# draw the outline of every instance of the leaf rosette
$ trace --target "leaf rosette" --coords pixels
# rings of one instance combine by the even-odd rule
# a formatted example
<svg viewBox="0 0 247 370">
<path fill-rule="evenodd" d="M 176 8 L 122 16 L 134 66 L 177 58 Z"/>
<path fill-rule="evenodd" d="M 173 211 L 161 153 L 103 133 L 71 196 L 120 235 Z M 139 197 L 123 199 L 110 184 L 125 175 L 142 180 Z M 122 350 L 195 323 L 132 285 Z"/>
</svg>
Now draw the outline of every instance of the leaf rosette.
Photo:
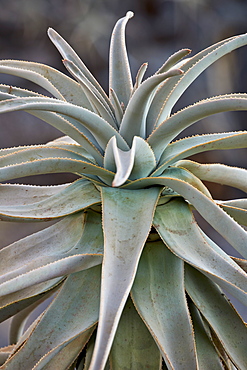
<svg viewBox="0 0 247 370">
<path fill-rule="evenodd" d="M 125 27 L 133 13 L 129 12 L 116 23 L 111 38 L 109 68 L 109 97 L 104 91 L 75 52 L 60 35 L 52 29 L 48 29 L 48 35 L 61 54 L 65 65 L 73 79 L 50 67 L 38 63 L 8 60 L 0 61 L 0 72 L 28 79 L 47 90 L 52 97 L 46 97 L 34 92 L 0 84 L 0 113 L 23 110 L 57 128 L 65 135 L 47 144 L 4 149 L 0 150 L 0 218 L 9 221 L 37 221 L 58 220 L 55 224 L 1 249 L 1 273 L 0 282 L 1 299 L 0 317 L 2 322 L 13 315 L 10 333 L 10 346 L 1 350 L 2 369 L 26 368 L 27 362 L 31 369 L 142 369 L 202 369 L 245 368 L 247 361 L 246 347 L 247 335 L 245 324 L 223 293 L 228 292 L 242 303 L 247 304 L 246 281 L 247 231 L 246 198 L 226 201 L 214 200 L 204 181 L 232 186 L 246 192 L 247 188 L 247 173 L 245 169 L 218 164 L 201 164 L 186 158 L 205 151 L 247 148 L 247 131 L 199 135 L 176 140 L 177 135 L 194 123 L 216 113 L 238 110 L 247 110 L 247 94 L 220 95 L 198 102 L 175 113 L 171 113 L 180 96 L 201 73 L 214 62 L 229 52 L 247 44 L 247 33 L 224 40 L 187 59 L 190 49 L 183 49 L 173 54 L 154 75 L 144 80 L 147 62 L 141 66 L 133 84 L 125 42 Z M 35 186 L 5 183 L 10 180 L 32 175 L 67 172 L 77 175 L 77 181 L 55 186 Z M 228 256 L 199 226 L 193 215 L 194 208 L 241 255 L 241 259 Z M 54 299 L 41 315 L 25 330 L 25 323 L 31 312 L 52 294 Z"/>
</svg>

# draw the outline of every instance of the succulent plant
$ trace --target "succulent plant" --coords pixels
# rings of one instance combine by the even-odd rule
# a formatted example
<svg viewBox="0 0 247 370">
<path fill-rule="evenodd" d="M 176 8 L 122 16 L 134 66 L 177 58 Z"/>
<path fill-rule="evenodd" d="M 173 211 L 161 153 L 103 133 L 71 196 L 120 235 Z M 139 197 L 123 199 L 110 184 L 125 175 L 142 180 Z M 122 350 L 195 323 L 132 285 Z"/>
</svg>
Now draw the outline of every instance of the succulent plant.
<svg viewBox="0 0 247 370">
<path fill-rule="evenodd" d="M 1 369 L 122 369 L 247 369 L 247 332 L 245 324 L 224 293 L 228 292 L 246 306 L 247 270 L 247 233 L 243 226 L 247 226 L 247 198 L 224 201 L 214 200 L 204 181 L 231 186 L 247 192 L 247 170 L 218 163 L 202 164 L 186 158 L 205 151 L 247 148 L 247 131 L 207 134 L 175 139 L 184 129 L 210 115 L 231 110 L 247 110 L 247 94 L 233 94 L 217 96 L 198 102 L 175 113 L 171 113 L 176 102 L 191 83 L 212 63 L 233 50 L 247 44 L 247 34 L 229 38 L 209 47 L 188 59 L 189 49 L 180 50 L 171 56 L 152 77 L 142 80 L 148 64 L 141 65 L 133 85 L 125 43 L 125 27 L 133 13 L 129 12 L 115 24 L 111 39 L 109 69 L 109 97 L 66 41 L 51 28 L 48 35 L 63 57 L 63 63 L 74 79 L 46 65 L 31 62 L 7 60 L 0 61 L 0 72 L 26 78 L 47 90 L 51 97 L 12 86 L 0 85 L 0 112 L 25 111 L 59 129 L 65 136 L 43 145 L 23 146 L 0 150 L 0 218 L 5 221 L 36 222 L 55 220 L 53 224 L 0 250 L 1 276 L 0 321 L 13 316 L 10 331 L 10 345 L 0 351 Z M 75 181 L 54 186 L 38 186 L 6 182 L 31 175 L 67 172 L 78 175 Z M 201 228 L 192 213 L 195 209 L 243 258 L 229 257 Z M 51 302 L 30 326 L 25 325 L 31 312 L 50 296 Z"/>
</svg>

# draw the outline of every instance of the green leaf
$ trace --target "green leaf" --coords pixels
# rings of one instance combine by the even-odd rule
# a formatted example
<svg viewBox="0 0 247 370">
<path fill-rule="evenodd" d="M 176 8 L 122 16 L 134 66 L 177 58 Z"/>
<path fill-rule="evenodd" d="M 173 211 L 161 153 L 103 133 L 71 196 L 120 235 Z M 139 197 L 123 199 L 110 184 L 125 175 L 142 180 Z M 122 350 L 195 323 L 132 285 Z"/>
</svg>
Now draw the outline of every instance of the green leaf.
<svg viewBox="0 0 247 370">
<path fill-rule="evenodd" d="M 185 200 L 189 201 L 208 223 L 226 239 L 245 259 L 247 255 L 247 232 L 225 212 L 216 203 L 216 202 L 205 195 L 200 191 L 185 181 L 178 178 L 178 174 L 173 167 L 173 169 L 167 169 L 162 176 L 145 178 L 131 182 L 123 187 L 126 188 L 131 189 L 162 185 L 171 189 L 182 196 Z"/>
<path fill-rule="evenodd" d="M 87 330 L 81 334 L 77 335 L 53 349 L 41 358 L 38 362 L 31 370 L 48 370 L 61 369 L 61 365 L 64 368 L 69 369 L 69 367 L 78 356 L 85 345 L 88 341 L 95 327 L 92 327 Z"/>
<path fill-rule="evenodd" d="M 0 112 L 2 113 L 19 110 L 23 110 L 27 111 L 34 110 L 41 110 L 53 112 L 61 114 L 65 116 L 71 117 L 80 123 L 79 124 L 85 127 L 92 133 L 99 144 L 104 150 L 107 144 L 107 143 L 111 137 L 115 135 L 118 142 L 118 146 L 125 150 L 129 149 L 129 148 L 125 141 L 113 127 L 107 122 L 102 118 L 96 114 L 86 109 L 69 103 L 56 100 L 51 98 L 33 97 L 29 97 L 23 98 L 5 100 L 0 102 Z"/>
<path fill-rule="evenodd" d="M 120 320 L 119 324 L 113 343 L 110 355 L 110 362 L 113 369 L 144 369 L 146 368 L 154 370 L 161 370 L 161 357 L 160 352 L 155 342 L 147 328 L 137 312 L 130 298 L 127 301 Z"/>
<path fill-rule="evenodd" d="M 242 34 L 244 35 L 235 36 L 225 40 L 219 42 L 203 50 L 185 62 L 182 66 L 184 73 L 180 78 L 176 78 L 172 81 L 173 80 L 168 81 L 165 92 L 163 100 L 164 101 L 163 110 L 159 115 L 156 125 L 157 126 L 165 119 L 169 116 L 171 111 L 175 104 L 184 92 L 197 77 L 212 64 L 219 59 L 225 55 L 238 48 L 247 44 L 247 34 Z"/>
<path fill-rule="evenodd" d="M 155 157 L 152 150 L 145 140 L 139 137 L 135 136 L 133 140 L 132 146 L 129 151 L 123 151 L 117 147 L 116 138 L 114 137 L 110 140 L 107 146 L 104 159 L 104 167 L 112 171 L 117 171 L 113 181 L 112 186 L 116 187 L 120 186 L 129 178 L 133 180 L 140 177 L 148 176 L 156 165 Z"/>
<path fill-rule="evenodd" d="M 160 192 L 160 188 L 155 187 L 145 190 L 132 191 L 115 188 L 106 187 L 101 189 L 102 193 L 103 207 L 104 254 L 102 269 L 101 296 L 100 316 L 94 353 L 91 366 L 91 370 L 97 370 L 103 368 L 107 360 L 121 314 L 133 283 L 140 256 L 152 224 L 153 215 Z"/>
<path fill-rule="evenodd" d="M 164 151 L 168 144 L 181 132 L 186 128 L 198 121 L 204 118 L 217 113 L 230 111 L 247 110 L 247 94 L 241 94 L 240 97 L 228 95 L 220 96 L 198 102 L 191 106 L 189 106 L 178 112 L 174 114 L 166 120 L 162 122 L 162 124 L 154 130 L 147 140 L 153 149 L 157 160 L 159 160 L 161 155 Z"/>
<path fill-rule="evenodd" d="M 185 283 L 186 289 L 191 298 L 194 303 L 213 329 L 220 340 L 226 352 L 236 367 L 240 369 L 245 368 L 247 361 L 246 342 L 247 344 L 247 333 L 246 326 L 237 313 L 224 296 L 219 288 L 205 276 L 198 271 L 186 264 L 185 275 Z"/>
<path fill-rule="evenodd" d="M 59 346 L 61 346 L 78 335 L 84 333 L 94 325 L 98 319 L 99 296 L 100 282 L 100 267 L 98 266 L 85 271 L 73 274 L 68 277 L 59 293 L 41 317 L 34 328 L 31 332 L 26 340 L 18 351 L 18 355 L 13 354 L 6 364 L 6 369 L 10 370 L 18 368 L 20 364 L 28 364 L 29 367 L 33 368 L 41 358 Z M 83 345 L 85 345 L 88 339 L 87 334 Z M 16 347 L 18 350 L 18 342 Z"/>
<path fill-rule="evenodd" d="M 13 179 L 29 176 L 52 173 L 72 173 L 82 177 L 86 174 L 85 178 L 89 177 L 91 181 L 97 184 L 102 184 L 98 178 L 99 177 L 105 182 L 103 183 L 110 185 L 112 182 L 114 175 L 115 174 L 103 168 L 90 163 L 87 161 L 63 158 L 50 158 L 46 159 L 41 159 L 27 162 L 23 162 L 19 164 L 15 164 L 0 168 L 0 181 L 7 181 Z"/>
<path fill-rule="evenodd" d="M 86 79 L 84 75 L 76 65 L 72 62 L 68 60 L 63 60 L 64 65 L 65 65 L 68 70 L 78 81 L 81 85 L 96 114 L 98 114 L 109 123 L 116 129 L 117 127 L 115 120 L 115 118 L 112 112 L 110 107 L 105 99 L 101 99 L 97 97 L 97 91 L 93 84 L 89 81 Z"/>
<path fill-rule="evenodd" d="M 85 215 L 81 214 L 69 217 L 54 225 L 37 233 L 16 242 L 0 251 L 1 258 L 4 258 L 1 268 L 2 275 L 0 280 L 2 284 L 1 295 L 9 294 L 11 293 L 56 277 L 59 277 L 73 272 L 82 270 L 101 263 L 103 252 L 103 240 L 101 224 L 101 217 L 94 212 L 90 211 Z M 94 240 L 88 237 L 93 234 Z M 31 258 L 35 253 L 36 259 Z M 70 233 L 66 233 L 69 227 Z M 16 256 L 13 261 L 13 254 Z M 19 253 L 15 252 L 19 249 Z"/>
<path fill-rule="evenodd" d="M 62 190 L 68 187 L 70 184 L 68 183 L 60 185 L 46 186 L 29 185 L 13 184 L 4 184 L 0 183 L 0 204 L 6 206 L 14 206 L 25 205 L 44 200 L 58 193 Z M 1 155 L 1 150 L 0 153 Z"/>
<path fill-rule="evenodd" d="M 170 252 L 160 240 L 152 243 L 147 243 L 143 251 L 138 267 L 136 276 L 131 293 L 135 306 L 154 337 L 168 368 L 175 369 L 197 369 L 194 338 L 192 325 L 187 305 L 184 289 L 184 266 L 183 261 Z"/>
<path fill-rule="evenodd" d="M 62 282 L 63 282 L 64 278 L 56 278 L 43 283 L 38 284 L 34 286 L 23 289 L 14 293 L 0 297 L 0 322 L 2 322 L 17 314 L 22 310 L 25 309 L 37 301 L 38 301 L 44 297 L 49 296 L 51 292 L 55 292 Z"/>
<path fill-rule="evenodd" d="M 83 179 L 79 179 L 71 184 L 57 188 L 61 191 L 56 191 L 56 193 L 39 200 L 39 198 L 34 197 L 32 203 L 26 204 L 9 205 L 7 200 L 7 204 L 1 203 L 0 208 L 0 219 L 4 220 L 23 221 L 45 221 L 65 216 L 82 210 L 90 206 L 101 202 L 100 194 L 93 184 Z M 39 190 L 43 195 L 43 190 L 42 187 L 36 189 L 36 193 L 37 195 Z M 25 191 L 25 186 L 23 190 Z M 11 185 L 9 185 L 10 189 Z"/>
<path fill-rule="evenodd" d="M 119 132 L 125 139 L 130 147 L 134 136 L 139 136 L 145 139 L 146 137 L 146 119 L 149 108 L 155 91 L 158 87 L 160 83 L 169 78 L 178 75 L 182 73 L 182 70 L 176 69 L 160 74 L 154 75 L 150 77 L 142 83 L 140 87 L 136 90 L 130 100 L 128 105 L 126 109 L 121 123 Z"/>
<path fill-rule="evenodd" d="M 230 293 L 247 306 L 247 274 L 225 253 L 216 245 L 212 248 L 211 246 L 203 236 L 199 228 L 187 203 L 182 198 L 176 198 L 162 206 L 157 206 L 153 223 L 164 242 L 173 253 L 177 256 L 198 269 L 204 274 L 214 281 Z"/>
<path fill-rule="evenodd" d="M 173 165 L 177 161 L 195 154 L 205 152 L 205 151 L 216 150 L 230 149 L 245 148 L 247 147 L 247 132 L 240 131 L 238 132 L 232 132 L 200 135 L 189 137 L 184 138 L 169 144 L 168 145 L 162 154 L 159 163 L 159 167 L 153 172 L 152 176 L 159 176 L 169 165 Z"/>
<path fill-rule="evenodd" d="M 119 102 L 124 104 L 124 107 L 126 107 L 129 101 L 133 88 L 131 74 L 125 42 L 125 30 L 128 20 L 134 16 L 133 12 L 127 12 L 125 17 L 119 19 L 114 28 L 112 34 L 110 46 L 109 67 L 109 87 L 114 90 L 118 98 Z"/>
<path fill-rule="evenodd" d="M 242 225 L 247 226 L 247 208 L 246 199 L 235 199 L 237 200 L 230 201 L 220 202 L 222 201 L 217 201 L 217 204 L 224 209 L 224 211 L 228 213 L 231 217 L 233 217 L 235 221 Z"/>
<path fill-rule="evenodd" d="M 97 94 L 100 99 L 110 103 L 110 102 L 106 94 L 100 85 L 79 57 L 71 47 L 56 31 L 49 27 L 48 31 L 48 35 L 49 37 L 60 53 L 62 55 L 63 59 L 68 60 L 74 63 L 77 68 L 84 74 L 86 79 L 91 82 L 94 87 L 96 88 Z"/>
<path fill-rule="evenodd" d="M 181 160 L 176 163 L 176 167 L 181 167 L 189 170 L 196 176 L 202 180 L 203 180 L 230 186 L 237 188 L 247 193 L 247 170 L 242 168 L 234 167 L 218 163 L 204 164 L 198 163 L 193 161 L 185 160 Z"/>
<path fill-rule="evenodd" d="M 172 68 L 178 68 L 176 65 L 179 61 L 187 55 L 191 53 L 191 50 L 189 49 L 181 49 L 170 56 L 164 64 L 160 67 L 156 73 L 157 74 L 163 73 L 166 72 Z M 187 61 L 185 60 L 179 63 L 183 64 Z"/>
<path fill-rule="evenodd" d="M 0 73 L 5 73 L 24 78 L 28 80 L 33 82 L 42 87 L 49 92 L 58 99 L 65 100 L 69 102 L 83 107 L 91 110 L 92 108 L 90 104 L 78 83 L 69 77 L 53 68 L 43 64 L 32 62 L 13 60 L 0 60 Z M 9 87 L 9 93 L 11 93 L 15 88 Z"/>
<path fill-rule="evenodd" d="M 208 335 L 205 328 L 206 324 L 202 319 L 200 313 L 194 304 L 189 300 L 189 308 L 193 323 L 194 333 L 195 337 L 196 349 L 198 360 L 198 368 L 205 370 L 223 370 L 224 368 L 219 356 L 215 348 L 211 339 Z"/>
</svg>

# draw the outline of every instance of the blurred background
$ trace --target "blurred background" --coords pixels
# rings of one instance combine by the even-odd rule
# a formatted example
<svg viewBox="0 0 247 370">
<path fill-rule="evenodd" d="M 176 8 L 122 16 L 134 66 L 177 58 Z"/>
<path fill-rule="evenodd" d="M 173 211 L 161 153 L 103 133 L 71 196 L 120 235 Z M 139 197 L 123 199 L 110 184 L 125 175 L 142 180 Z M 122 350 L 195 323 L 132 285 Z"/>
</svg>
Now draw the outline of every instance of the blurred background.
<svg viewBox="0 0 247 370">
<path fill-rule="evenodd" d="M 172 53 L 182 48 L 191 48 L 193 55 L 208 46 L 230 36 L 247 32 L 247 0 L 241 0 L 90 0 L 0 0 L 0 59 L 15 59 L 33 61 L 47 64 L 66 73 L 59 54 L 46 34 L 48 27 L 52 27 L 70 43 L 107 92 L 108 90 L 108 54 L 110 35 L 116 21 L 131 9 L 136 15 L 127 25 L 127 44 L 133 77 L 143 62 L 148 62 L 149 66 L 146 77 L 154 73 Z M 246 67 L 247 61 L 247 47 L 243 47 L 224 57 L 209 68 L 190 87 L 181 98 L 175 109 L 179 109 L 198 100 L 218 94 L 247 91 Z M 57 130 L 25 113 L 12 113 L 0 116 L 1 131 L 0 140 L 0 148 L 29 144 L 42 144 L 62 135 Z M 186 130 L 183 136 L 205 133 L 230 131 L 246 129 L 247 112 L 233 112 L 235 113 L 220 114 L 204 120 Z M 7 223 L 0 222 L 0 248 L 18 239 L 47 225 Z M 231 150 L 206 153 L 194 159 L 205 162 L 218 162 L 246 167 L 246 150 Z M 210 189 L 216 199 L 239 198 L 245 196 L 239 191 L 227 187 L 213 185 Z M 54 184 L 72 181 L 71 175 L 40 176 L 29 180 L 28 183 Z M 1 74 L 0 82 L 42 92 L 34 85 L 22 79 Z M 225 249 L 231 254 L 237 256 L 236 252 L 227 245 L 205 222 L 201 221 L 204 229 Z M 247 312 L 242 306 L 237 306 L 240 313 L 247 319 Z M 3 344 L 7 344 L 4 324 L 0 332 L 4 333 L 2 339 Z"/>
</svg>

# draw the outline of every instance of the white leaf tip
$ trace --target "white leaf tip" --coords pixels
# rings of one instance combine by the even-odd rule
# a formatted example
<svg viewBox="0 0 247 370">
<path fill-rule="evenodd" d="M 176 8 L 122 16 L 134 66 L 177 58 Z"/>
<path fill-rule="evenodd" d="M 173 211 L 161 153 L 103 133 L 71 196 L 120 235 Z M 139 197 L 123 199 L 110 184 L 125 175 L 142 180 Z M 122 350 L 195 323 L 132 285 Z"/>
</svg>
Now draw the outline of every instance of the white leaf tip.
<svg viewBox="0 0 247 370">
<path fill-rule="evenodd" d="M 130 18 L 129 19 L 133 17 L 134 16 L 134 12 L 130 11 L 129 10 L 126 14 L 126 17 Z"/>
</svg>

